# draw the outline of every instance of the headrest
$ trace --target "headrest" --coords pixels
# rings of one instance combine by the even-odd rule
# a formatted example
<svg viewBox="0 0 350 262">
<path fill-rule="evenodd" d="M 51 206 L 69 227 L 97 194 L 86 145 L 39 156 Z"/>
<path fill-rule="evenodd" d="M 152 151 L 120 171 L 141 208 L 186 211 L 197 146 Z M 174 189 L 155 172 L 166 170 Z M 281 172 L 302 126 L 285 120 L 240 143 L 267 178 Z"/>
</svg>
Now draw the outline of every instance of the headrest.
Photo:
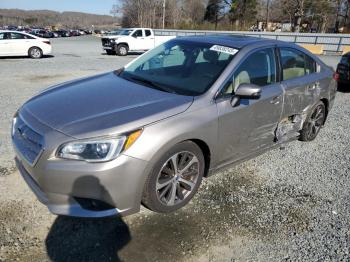
<svg viewBox="0 0 350 262">
<path fill-rule="evenodd" d="M 218 60 L 219 55 L 218 52 L 207 49 L 203 51 L 203 58 L 207 61 L 211 63 L 216 63 Z"/>
</svg>

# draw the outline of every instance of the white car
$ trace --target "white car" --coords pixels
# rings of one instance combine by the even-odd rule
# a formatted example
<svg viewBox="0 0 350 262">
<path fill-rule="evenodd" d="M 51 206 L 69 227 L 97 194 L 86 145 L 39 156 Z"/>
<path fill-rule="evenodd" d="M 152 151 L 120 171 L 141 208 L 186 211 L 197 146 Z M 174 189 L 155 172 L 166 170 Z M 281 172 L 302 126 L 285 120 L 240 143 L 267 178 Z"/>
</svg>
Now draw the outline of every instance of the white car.
<svg viewBox="0 0 350 262">
<path fill-rule="evenodd" d="M 35 59 L 41 58 L 43 55 L 47 55 L 51 53 L 52 49 L 50 41 L 33 35 L 22 32 L 12 31 L 0 31 L 0 56 L 28 56 Z"/>
<path fill-rule="evenodd" d="M 175 38 L 175 36 L 155 36 L 154 31 L 149 28 L 125 28 L 127 29 L 122 29 L 115 35 L 105 36 L 101 38 L 102 43 L 102 47 L 106 52 L 107 54 L 112 55 L 116 54 L 122 56 L 126 56 L 130 52 L 141 52 L 149 50 L 171 39 Z"/>
</svg>

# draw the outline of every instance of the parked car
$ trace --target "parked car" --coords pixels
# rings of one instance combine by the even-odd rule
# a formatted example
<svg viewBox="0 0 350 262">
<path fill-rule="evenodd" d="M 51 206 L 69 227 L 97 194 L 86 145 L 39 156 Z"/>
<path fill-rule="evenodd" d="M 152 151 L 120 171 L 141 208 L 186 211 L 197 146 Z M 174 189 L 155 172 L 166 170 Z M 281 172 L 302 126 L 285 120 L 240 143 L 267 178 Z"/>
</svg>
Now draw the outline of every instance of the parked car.
<svg viewBox="0 0 350 262">
<path fill-rule="evenodd" d="M 45 90 L 25 103 L 13 117 L 12 139 L 16 153 L 16 162 L 22 176 L 36 195 L 53 213 L 72 216 L 99 217 L 118 214 L 125 215 L 139 211 L 141 203 L 155 212 L 171 212 L 186 205 L 197 191 L 203 178 L 225 167 L 248 159 L 293 140 L 313 141 L 324 124 L 333 104 L 336 92 L 336 84 L 333 78 L 333 71 L 318 58 L 295 44 L 265 39 L 234 36 L 189 36 L 171 40 L 151 50 L 117 71 L 68 82 Z"/>
<path fill-rule="evenodd" d="M 43 38 L 54 38 L 55 36 L 55 34 L 53 32 L 41 29 L 36 29 L 32 31 L 31 30 L 30 34 Z"/>
<path fill-rule="evenodd" d="M 118 35 L 105 36 L 101 38 L 102 44 L 103 49 L 110 55 L 115 55 L 126 56 L 130 52 L 143 52 L 153 48 L 175 37 L 173 36 L 155 36 L 153 30 L 148 28 L 130 28 L 121 30 Z"/>
<path fill-rule="evenodd" d="M 77 30 L 70 30 L 70 36 L 80 36 L 80 32 Z"/>
<path fill-rule="evenodd" d="M 57 37 L 69 37 L 69 32 L 65 30 L 58 30 L 53 32 L 55 33 L 59 36 Z"/>
<path fill-rule="evenodd" d="M 336 74 L 335 77 L 338 82 L 340 86 L 350 85 L 350 52 L 343 55 L 340 62 L 337 66 Z"/>
<path fill-rule="evenodd" d="M 46 39 L 40 38 L 36 36 L 22 32 L 12 31 L 0 31 L 0 56 L 28 56 L 36 59 L 40 58 L 44 55 L 47 55 L 51 53 L 52 49 L 50 41 Z"/>
</svg>

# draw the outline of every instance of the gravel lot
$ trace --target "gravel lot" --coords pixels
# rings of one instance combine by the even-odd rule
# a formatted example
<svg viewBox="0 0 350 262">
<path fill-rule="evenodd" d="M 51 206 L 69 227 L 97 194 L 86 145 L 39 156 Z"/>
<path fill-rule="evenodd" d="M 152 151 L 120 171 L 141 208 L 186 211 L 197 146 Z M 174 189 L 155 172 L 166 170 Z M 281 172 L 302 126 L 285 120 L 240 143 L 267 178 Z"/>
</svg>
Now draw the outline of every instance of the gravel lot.
<svg viewBox="0 0 350 262">
<path fill-rule="evenodd" d="M 136 56 L 116 57 L 102 54 L 99 40 L 92 37 L 73 38 L 52 40 L 54 49 L 53 57 L 37 60 L 22 58 L 12 58 L 0 59 L 0 74 L 1 78 L 0 97 L 0 261 L 194 261 L 350 261 L 350 180 L 348 176 L 350 172 L 350 94 L 344 91 L 338 93 L 334 107 L 330 114 L 327 124 L 315 141 L 310 143 L 292 142 L 283 150 L 277 149 L 205 180 L 193 201 L 183 209 L 173 214 L 163 215 L 150 212 L 144 209 L 138 214 L 126 218 L 84 219 L 52 216 L 35 198 L 13 167 L 13 154 L 9 140 L 9 131 L 11 118 L 16 109 L 27 99 L 40 90 L 55 83 L 119 68 Z M 330 66 L 335 66 L 340 57 L 322 57 Z"/>
</svg>

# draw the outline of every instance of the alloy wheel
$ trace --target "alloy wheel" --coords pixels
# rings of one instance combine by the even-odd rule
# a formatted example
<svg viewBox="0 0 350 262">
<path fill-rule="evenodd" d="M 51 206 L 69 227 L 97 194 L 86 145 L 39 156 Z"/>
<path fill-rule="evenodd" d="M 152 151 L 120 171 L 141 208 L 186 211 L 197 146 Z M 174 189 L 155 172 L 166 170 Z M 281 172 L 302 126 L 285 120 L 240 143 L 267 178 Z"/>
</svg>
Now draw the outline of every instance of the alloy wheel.
<svg viewBox="0 0 350 262">
<path fill-rule="evenodd" d="M 119 50 L 121 55 L 126 55 L 127 53 L 127 49 L 124 47 L 120 47 L 120 49 Z"/>
<path fill-rule="evenodd" d="M 194 189 L 198 181 L 199 173 L 200 175 L 199 166 L 199 160 L 193 153 L 186 151 L 175 154 L 165 162 L 158 175 L 156 185 L 157 196 L 160 201 L 164 204 L 168 206 L 173 206 L 178 204 L 185 200 L 191 193 Z"/>
<path fill-rule="evenodd" d="M 37 48 L 33 48 L 31 51 L 31 56 L 34 58 L 40 58 L 41 57 L 41 53 L 39 49 Z"/>
<path fill-rule="evenodd" d="M 317 135 L 324 122 L 325 116 L 325 110 L 323 105 L 318 105 L 314 110 L 307 124 L 307 136 L 309 140 L 310 140 L 314 139 Z"/>
</svg>

